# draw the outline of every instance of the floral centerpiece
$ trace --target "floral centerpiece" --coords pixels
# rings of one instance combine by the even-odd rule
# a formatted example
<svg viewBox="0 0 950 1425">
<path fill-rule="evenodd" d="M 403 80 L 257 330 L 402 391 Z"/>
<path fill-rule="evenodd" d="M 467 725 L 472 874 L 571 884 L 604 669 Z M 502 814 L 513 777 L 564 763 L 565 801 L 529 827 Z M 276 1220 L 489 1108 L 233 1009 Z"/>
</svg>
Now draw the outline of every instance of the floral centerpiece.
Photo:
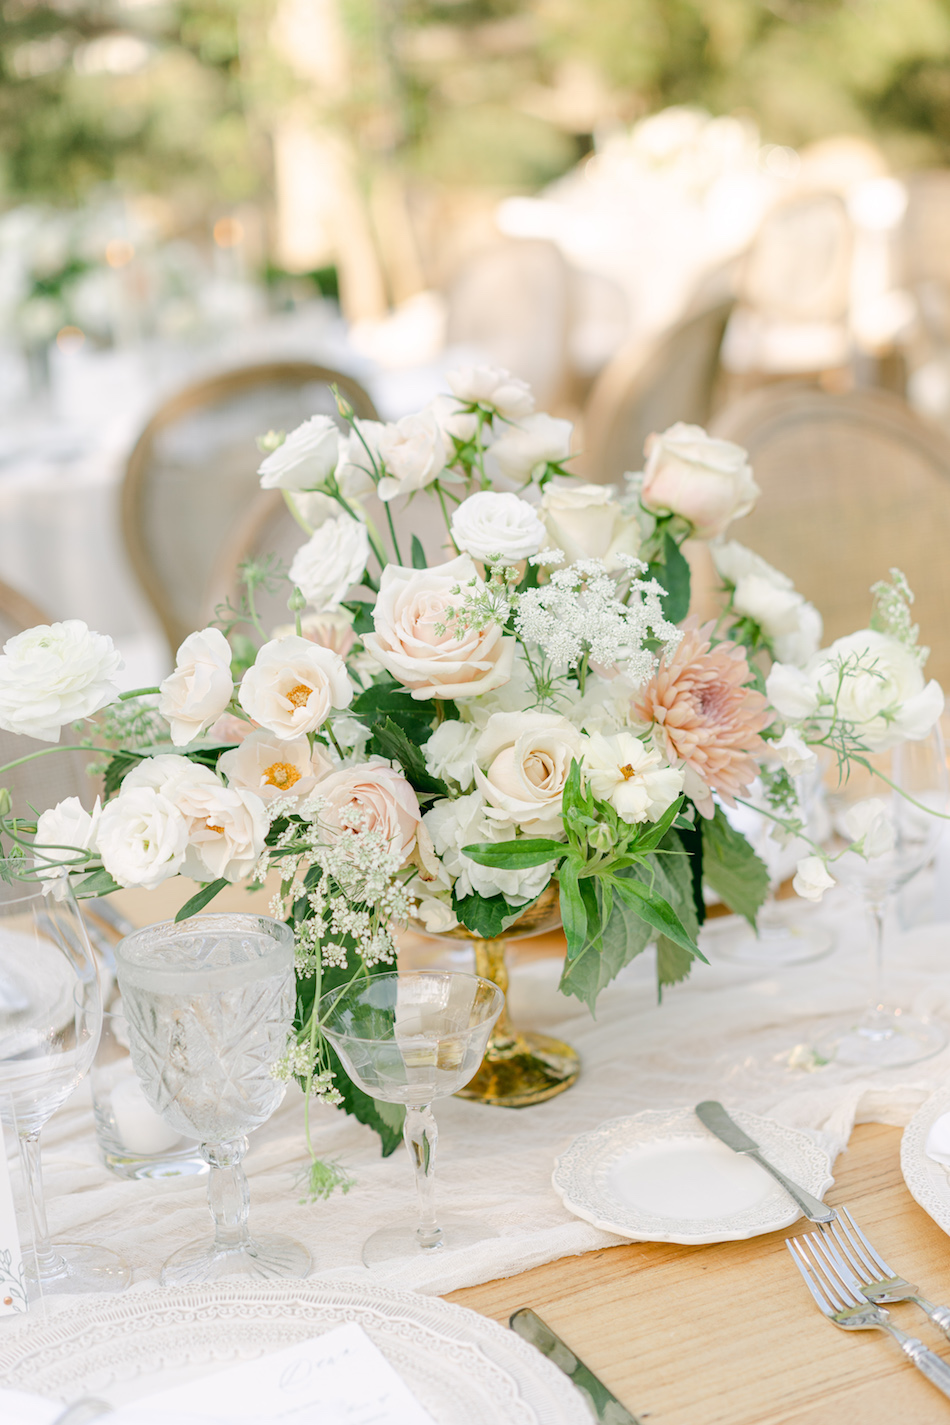
<svg viewBox="0 0 950 1425">
<path fill-rule="evenodd" d="M 480 938 L 498 937 L 556 881 L 567 946 L 561 989 L 589 1005 L 627 963 L 655 942 L 659 990 L 685 977 L 697 956 L 705 887 L 752 923 L 767 891 L 767 870 L 726 814 L 754 785 L 780 836 L 805 834 L 794 781 L 828 747 L 843 767 L 898 739 L 925 737 L 943 710 L 943 692 L 924 677 L 904 579 L 878 587 L 872 626 L 821 650 L 821 617 L 782 574 L 725 534 L 754 504 L 759 493 L 744 450 L 682 423 L 647 440 L 645 470 L 625 477 L 624 488 L 586 484 L 569 473 L 571 424 L 534 411 L 529 387 L 502 370 L 475 368 L 450 376 L 451 394 L 390 425 L 359 420 L 341 399 L 342 428 L 323 415 L 262 440 L 261 484 L 281 489 L 307 537 L 285 575 L 269 561 L 244 568 L 244 600 L 181 644 L 173 673 L 157 688 L 117 693 L 118 658 L 110 640 L 71 620 L 11 638 L 0 658 L 0 727 L 56 743 L 64 726 L 88 720 L 86 745 L 103 750 L 104 802 L 88 813 L 74 797 L 35 819 L 5 798 L 0 832 L 28 873 L 56 887 L 65 869 L 80 897 L 187 875 L 201 886 L 179 914 L 195 914 L 233 881 L 255 886 L 277 872 L 272 911 L 296 929 L 298 1017 L 282 1072 L 375 1127 L 387 1152 L 397 1143 L 403 1109 L 369 1100 L 341 1072 L 313 1011 L 321 992 L 393 963 L 393 929 L 414 919 L 436 934 L 461 925 Z M 718 619 L 691 619 L 686 539 L 707 542 L 723 586 Z M 292 624 L 263 629 L 254 595 L 286 577 Z M 814 900 L 834 878 L 819 847 L 800 864 L 795 889 Z M 442 521 L 437 550 L 426 550 L 400 514 L 416 500 Z"/>
</svg>

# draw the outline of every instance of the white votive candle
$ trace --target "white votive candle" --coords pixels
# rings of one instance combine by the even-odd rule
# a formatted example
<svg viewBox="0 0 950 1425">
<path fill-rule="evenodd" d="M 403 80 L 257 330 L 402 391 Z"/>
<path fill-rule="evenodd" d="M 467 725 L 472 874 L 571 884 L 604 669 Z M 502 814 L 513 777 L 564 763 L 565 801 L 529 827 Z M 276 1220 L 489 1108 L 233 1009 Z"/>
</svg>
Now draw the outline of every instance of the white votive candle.
<svg viewBox="0 0 950 1425">
<path fill-rule="evenodd" d="M 178 1147 L 182 1137 L 158 1116 L 148 1103 L 137 1079 L 131 1077 L 121 1081 L 111 1092 L 111 1107 L 118 1138 L 127 1150 L 133 1153 L 156 1154 Z"/>
</svg>

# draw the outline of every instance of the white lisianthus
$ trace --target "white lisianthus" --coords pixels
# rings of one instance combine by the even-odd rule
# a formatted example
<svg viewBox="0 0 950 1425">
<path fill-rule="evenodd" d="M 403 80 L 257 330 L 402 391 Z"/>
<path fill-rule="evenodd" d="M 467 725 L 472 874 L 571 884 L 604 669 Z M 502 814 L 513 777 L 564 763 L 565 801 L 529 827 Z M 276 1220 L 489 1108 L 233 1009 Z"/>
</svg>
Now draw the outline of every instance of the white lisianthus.
<svg viewBox="0 0 950 1425">
<path fill-rule="evenodd" d="M 296 553 L 290 565 L 289 580 L 299 588 L 309 604 L 318 611 L 337 611 L 349 588 L 361 580 L 369 557 L 370 549 L 367 528 L 360 522 L 342 514 L 325 521 Z"/>
<path fill-rule="evenodd" d="M 547 547 L 563 550 L 567 566 L 583 559 L 602 559 L 610 573 L 621 567 L 618 555 L 637 555 L 641 534 L 636 520 L 628 516 L 615 498 L 614 486 L 561 481 L 553 481 L 546 487 L 541 503 L 542 515 L 547 533 Z"/>
<path fill-rule="evenodd" d="M 594 794 L 600 801 L 609 801 L 623 820 L 632 824 L 647 821 L 655 822 L 683 792 L 683 771 L 668 766 L 659 751 L 648 747 L 631 732 L 620 732 L 610 737 L 597 733 L 590 736 L 584 755 L 584 774 Z"/>
<path fill-rule="evenodd" d="M 177 651 L 175 671 L 161 683 L 158 711 L 169 723 L 173 745 L 182 747 L 202 734 L 226 709 L 234 691 L 231 663 L 232 653 L 227 640 L 219 629 L 207 628 L 187 637 Z"/>
<path fill-rule="evenodd" d="M 536 413 L 521 420 L 515 425 L 505 427 L 491 447 L 491 453 L 505 477 L 519 484 L 525 484 L 542 476 L 548 464 L 560 464 L 570 456 L 573 424 L 567 420 L 554 418 L 544 413 Z"/>
<path fill-rule="evenodd" d="M 733 587 L 732 607 L 734 612 L 756 622 L 771 645 L 775 659 L 781 663 L 802 666 L 818 651 L 822 632 L 822 621 L 818 610 L 794 589 L 792 580 L 736 541 L 712 543 L 711 552 L 716 569 L 724 580 Z"/>
<path fill-rule="evenodd" d="M 33 627 L 7 640 L 0 658 L 0 729 L 44 741 L 58 742 L 62 726 L 91 716 L 112 701 L 120 691 L 115 680 L 123 662 L 110 637 L 90 631 L 85 623 L 76 619 Z"/>
<path fill-rule="evenodd" d="M 645 444 L 646 463 L 639 497 L 644 508 L 654 513 L 679 515 L 692 525 L 694 534 L 701 539 L 711 539 L 722 534 L 730 522 L 749 513 L 761 493 L 754 480 L 746 451 L 734 443 L 710 437 L 701 427 L 678 422 L 664 432 L 651 434 Z"/>
<path fill-rule="evenodd" d="M 815 769 L 818 764 L 817 754 L 806 744 L 799 732 L 792 728 L 787 728 L 780 739 L 771 744 L 771 749 L 777 756 L 791 777 L 797 777 Z"/>
<path fill-rule="evenodd" d="M 376 483 L 372 475 L 373 459 L 379 464 L 379 444 L 381 436 L 386 428 L 382 422 L 369 420 L 355 419 L 352 427 L 346 436 L 340 438 L 340 461 L 336 471 L 336 481 L 341 494 L 348 500 L 359 500 L 375 491 Z"/>
<path fill-rule="evenodd" d="M 452 538 L 458 550 L 482 561 L 498 558 L 513 564 L 538 552 L 545 540 L 545 528 L 533 507 L 514 494 L 480 491 L 470 496 L 460 504 L 452 516 L 451 525 Z"/>
<path fill-rule="evenodd" d="M 75 861 L 71 850 L 95 852 L 98 848 L 96 839 L 102 806 L 98 797 L 91 813 L 84 808 L 78 798 L 74 796 L 65 799 L 52 808 L 43 812 L 38 819 L 34 845 L 34 867 L 37 877 L 52 883 L 44 889 L 57 891 L 64 884 L 62 863 L 74 862 L 75 869 L 82 869 L 84 863 Z"/>
<path fill-rule="evenodd" d="M 469 367 L 448 373 L 446 382 L 457 399 L 467 405 L 479 405 L 495 412 L 506 420 L 518 420 L 528 416 L 534 409 L 534 397 L 528 384 L 505 369 L 485 365 Z"/>
<path fill-rule="evenodd" d="M 841 818 L 842 829 L 851 839 L 852 849 L 868 860 L 891 853 L 896 843 L 896 832 L 891 812 L 886 801 L 881 798 L 872 797 L 854 804 Z"/>
<path fill-rule="evenodd" d="M 517 833 L 516 824 L 488 814 L 484 798 L 476 791 L 458 799 L 438 801 L 423 817 L 423 823 L 448 875 L 453 878 L 456 896 L 461 899 L 473 893 L 489 898 L 500 892 L 513 907 L 534 900 L 546 886 L 554 870 L 555 862 L 522 870 L 486 868 L 462 853 L 462 847 L 483 842 L 501 842 L 514 839 Z"/>
<path fill-rule="evenodd" d="M 435 481 L 445 468 L 447 452 L 441 429 L 433 414 L 427 410 L 418 414 L 405 416 L 397 422 L 385 426 L 379 437 L 378 444 L 379 455 L 385 467 L 385 474 L 377 486 L 379 498 L 384 501 L 419 490 Z"/>
<path fill-rule="evenodd" d="M 442 722 L 422 748 L 427 770 L 432 776 L 457 782 L 462 791 L 468 791 L 474 783 L 476 763 L 475 747 L 480 735 L 480 729 L 475 725 L 454 719 Z"/>
<path fill-rule="evenodd" d="M 464 442 L 472 441 L 478 432 L 478 416 L 473 412 L 463 409 L 458 400 L 450 396 L 442 394 L 435 397 L 426 408 L 434 417 L 446 439 L 447 449 L 451 449 L 449 442 L 453 439 Z M 490 431 L 483 430 L 482 438 L 485 443 L 490 439 Z"/>
<path fill-rule="evenodd" d="M 245 673 L 239 691 L 239 703 L 253 721 L 282 739 L 291 739 L 317 730 L 326 720 L 332 708 L 341 709 L 348 707 L 352 699 L 353 690 L 342 659 L 331 650 L 294 635 L 283 639 L 269 641 L 259 650 L 255 662 Z"/>
<path fill-rule="evenodd" d="M 825 891 L 837 884 L 828 871 L 824 860 L 818 856 L 808 856 L 798 862 L 796 873 L 793 879 L 793 888 L 797 895 L 804 899 L 814 902 L 820 902 Z"/>
<path fill-rule="evenodd" d="M 152 889 L 181 870 L 187 850 L 189 827 L 186 819 L 175 804 L 153 787 L 145 785 L 128 788 L 124 785 L 121 792 L 102 809 L 97 832 L 98 848 L 105 868 L 119 886 Z"/>
<path fill-rule="evenodd" d="M 264 803 L 287 797 L 304 798 L 312 792 L 319 779 L 333 769 L 333 764 L 317 744 L 312 749 L 306 736 L 283 740 L 264 730 L 253 731 L 238 747 L 222 754 L 218 761 L 218 770 L 227 780 L 229 786 L 254 792 Z"/>
<path fill-rule="evenodd" d="M 338 427 L 330 416 L 317 415 L 303 423 L 288 435 L 281 445 L 267 456 L 259 467 L 260 482 L 263 489 L 277 488 L 293 491 L 305 491 L 319 488 L 336 469 L 340 458 L 340 435 Z"/>
<path fill-rule="evenodd" d="M 562 832 L 561 814 L 563 793 L 573 760 L 582 760 L 588 740 L 566 718 L 555 714 L 514 712 L 493 714 L 476 744 L 477 760 L 488 770 L 475 769 L 476 785 L 489 805 L 486 814 L 514 822 L 533 836 L 556 836 Z"/>
</svg>

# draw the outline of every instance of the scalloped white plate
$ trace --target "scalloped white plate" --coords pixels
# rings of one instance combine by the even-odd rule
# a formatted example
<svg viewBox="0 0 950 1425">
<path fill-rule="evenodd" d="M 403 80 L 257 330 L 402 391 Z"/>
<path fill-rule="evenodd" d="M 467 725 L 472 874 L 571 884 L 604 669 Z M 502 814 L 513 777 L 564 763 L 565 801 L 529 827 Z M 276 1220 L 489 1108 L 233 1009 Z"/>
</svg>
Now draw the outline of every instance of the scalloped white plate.
<svg viewBox="0 0 950 1425">
<path fill-rule="evenodd" d="M 769 1174 L 754 1162 L 726 1147 L 700 1122 L 691 1108 L 646 1111 L 633 1116 L 613 1119 L 576 1138 L 556 1163 L 552 1183 L 569 1211 L 600 1228 L 630 1239 L 694 1244 L 743 1239 L 789 1226 L 801 1215 L 800 1209 Z M 737 1109 L 731 1114 L 777 1168 L 820 1199 L 833 1182 L 830 1157 L 803 1132 Z"/>
<path fill-rule="evenodd" d="M 926 1156 L 925 1147 L 930 1130 L 936 1120 L 950 1111 L 950 1087 L 941 1087 L 927 1099 L 910 1121 L 903 1133 L 901 1143 L 901 1169 L 906 1184 L 912 1196 L 943 1230 L 950 1235 L 950 1169 Z"/>
<path fill-rule="evenodd" d="M 315 1282 L 197 1287 L 142 1292 L 58 1313 L 47 1325 L 23 1328 L 0 1351 L 0 1384 L 70 1401 L 89 1393 L 116 1405 L 145 1398 L 236 1362 L 255 1358 L 353 1321 L 359 1323 L 439 1425 L 591 1425 L 582 1397 L 562 1373 L 519 1336 L 475 1312 L 433 1297 L 376 1286 Z"/>
</svg>

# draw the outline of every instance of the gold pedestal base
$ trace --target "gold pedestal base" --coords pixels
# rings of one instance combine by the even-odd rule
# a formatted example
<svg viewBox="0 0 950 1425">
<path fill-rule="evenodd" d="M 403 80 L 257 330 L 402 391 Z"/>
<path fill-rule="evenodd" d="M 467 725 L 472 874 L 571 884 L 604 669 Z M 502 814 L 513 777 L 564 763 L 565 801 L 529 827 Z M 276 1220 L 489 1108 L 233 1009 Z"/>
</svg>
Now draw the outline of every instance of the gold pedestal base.
<svg viewBox="0 0 950 1425">
<path fill-rule="evenodd" d="M 568 1089 L 577 1079 L 580 1068 L 579 1056 L 569 1045 L 553 1037 L 539 1033 L 510 1031 L 506 1034 L 493 1036 L 477 1074 L 456 1096 L 497 1106 L 517 1108 L 545 1101 Z"/>
</svg>

